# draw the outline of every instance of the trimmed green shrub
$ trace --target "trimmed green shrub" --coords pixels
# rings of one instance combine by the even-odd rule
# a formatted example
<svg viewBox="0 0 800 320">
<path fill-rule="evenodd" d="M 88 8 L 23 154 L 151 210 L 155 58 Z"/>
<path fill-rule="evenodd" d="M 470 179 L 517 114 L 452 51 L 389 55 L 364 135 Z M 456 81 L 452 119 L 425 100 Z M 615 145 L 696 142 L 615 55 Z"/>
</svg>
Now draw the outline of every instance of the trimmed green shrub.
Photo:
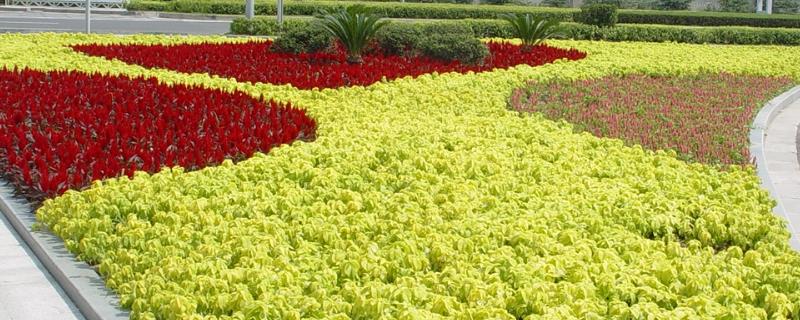
<svg viewBox="0 0 800 320">
<path fill-rule="evenodd" d="M 443 22 L 420 22 L 419 24 L 422 30 L 423 34 L 427 35 L 444 34 L 451 34 L 449 35 L 462 34 L 471 36 L 475 36 L 474 32 L 469 24 L 452 21 L 445 21 Z"/>
<path fill-rule="evenodd" d="M 481 63 L 486 56 L 488 56 L 489 52 L 485 45 L 478 39 L 472 35 L 464 34 L 430 34 L 421 42 L 421 50 L 424 55 L 438 59 L 450 61 L 458 61 L 468 64 L 476 64 Z"/>
<path fill-rule="evenodd" d="M 428 35 L 443 34 L 451 35 L 462 34 L 471 37 L 475 37 L 475 33 L 469 23 L 464 23 L 460 21 L 439 21 L 437 22 L 401 23 L 394 23 L 379 31 L 376 37 L 376 41 L 379 48 L 384 54 L 403 55 L 415 55 L 420 53 L 420 49 L 423 41 Z M 496 34 L 496 32 L 486 30 L 486 34 Z"/>
<path fill-rule="evenodd" d="M 658 0 L 656 3 L 656 8 L 662 10 L 687 10 L 692 0 Z"/>
<path fill-rule="evenodd" d="M 609 4 L 592 4 L 581 8 L 580 14 L 576 16 L 578 22 L 599 27 L 612 27 L 616 24 L 618 20 L 617 7 Z"/>
<path fill-rule="evenodd" d="M 423 31 L 419 24 L 412 24 L 392 23 L 380 30 L 376 35 L 376 42 L 380 50 L 387 55 L 415 55 L 423 35 Z"/>
<path fill-rule="evenodd" d="M 275 39 L 273 44 L 270 49 L 275 52 L 294 53 L 310 53 L 326 51 L 332 49 L 333 40 L 332 36 L 325 32 L 321 25 L 317 23 L 308 23 L 304 24 L 298 24 L 298 27 L 292 28 L 288 28 Z"/>
</svg>

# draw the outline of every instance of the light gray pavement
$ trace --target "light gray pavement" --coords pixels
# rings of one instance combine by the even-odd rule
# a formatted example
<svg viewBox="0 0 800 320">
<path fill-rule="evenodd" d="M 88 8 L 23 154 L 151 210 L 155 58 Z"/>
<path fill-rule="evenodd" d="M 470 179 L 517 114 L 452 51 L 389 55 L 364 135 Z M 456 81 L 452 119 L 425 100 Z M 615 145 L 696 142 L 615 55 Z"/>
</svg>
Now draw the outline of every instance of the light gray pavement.
<svg viewBox="0 0 800 320">
<path fill-rule="evenodd" d="M 798 163 L 798 123 L 800 123 L 800 100 L 796 100 L 787 107 L 777 113 L 767 128 L 764 148 L 767 171 L 773 184 L 775 193 L 773 196 L 779 199 L 784 208 L 793 237 L 792 244 L 796 249 L 800 249 L 800 211 L 800 163 Z"/>
<path fill-rule="evenodd" d="M 229 32 L 230 26 L 230 21 L 201 19 L 173 19 L 154 16 L 131 15 L 119 13 L 92 14 L 91 25 L 92 32 L 99 33 L 132 34 L 140 33 L 157 34 L 223 34 Z M 64 13 L 33 11 L 0 11 L 0 33 L 7 32 L 85 32 L 85 16 L 81 13 Z"/>
<path fill-rule="evenodd" d="M 0 213 L 0 320 L 63 320 L 84 319 L 41 265 L 19 237 L 18 238 L 4 216 Z"/>
</svg>

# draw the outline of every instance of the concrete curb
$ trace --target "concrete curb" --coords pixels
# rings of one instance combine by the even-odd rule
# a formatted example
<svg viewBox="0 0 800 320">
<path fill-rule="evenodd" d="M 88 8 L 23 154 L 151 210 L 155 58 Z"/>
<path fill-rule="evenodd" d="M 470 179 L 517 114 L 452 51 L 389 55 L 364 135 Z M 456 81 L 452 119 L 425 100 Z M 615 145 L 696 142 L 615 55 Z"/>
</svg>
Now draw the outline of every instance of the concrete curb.
<svg viewBox="0 0 800 320">
<path fill-rule="evenodd" d="M 244 15 L 227 15 L 205 14 L 180 13 L 174 12 L 163 12 L 141 11 L 129 11 L 129 14 L 139 16 L 159 18 L 170 19 L 193 20 L 202 20 L 225 21 L 232 21 L 236 18 L 244 18 Z"/>
<path fill-rule="evenodd" d="M 129 312 L 121 309 L 117 295 L 105 287 L 104 281 L 94 269 L 84 262 L 76 260 L 73 254 L 66 249 L 62 240 L 52 233 L 44 231 L 31 231 L 35 221 L 35 215 L 30 205 L 25 201 L 14 196 L 14 190 L 6 181 L 0 181 L 0 210 L 10 223 L 16 232 L 28 246 L 37 258 L 86 319 L 90 320 L 129 319 Z"/>
<path fill-rule="evenodd" d="M 796 226 L 792 225 L 791 220 L 788 216 L 788 213 L 781 200 L 780 194 L 776 188 L 770 175 L 768 169 L 765 146 L 767 129 L 770 124 L 780 112 L 786 108 L 792 103 L 800 98 L 800 86 L 796 86 L 768 102 L 760 111 L 757 115 L 751 127 L 749 139 L 750 145 L 749 149 L 751 156 L 751 162 L 755 162 L 757 173 L 761 181 L 761 186 L 768 191 L 777 204 L 773 211 L 777 215 L 783 218 L 787 222 L 787 227 L 792 235 L 790 243 L 795 250 L 800 251 L 800 240 L 797 236 L 800 226 Z"/>
</svg>

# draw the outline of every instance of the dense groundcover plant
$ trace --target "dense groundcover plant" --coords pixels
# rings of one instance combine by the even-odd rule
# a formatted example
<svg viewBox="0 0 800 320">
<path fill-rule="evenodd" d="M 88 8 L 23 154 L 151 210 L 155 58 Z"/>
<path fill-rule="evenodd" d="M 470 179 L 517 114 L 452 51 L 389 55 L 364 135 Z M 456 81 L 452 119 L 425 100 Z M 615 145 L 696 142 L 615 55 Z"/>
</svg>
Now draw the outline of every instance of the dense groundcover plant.
<svg viewBox="0 0 800 320">
<path fill-rule="evenodd" d="M 134 171 L 158 172 L 162 167 L 180 166 L 192 170 L 220 163 L 225 159 L 242 160 L 258 152 L 268 152 L 272 147 L 299 139 L 314 138 L 315 122 L 302 111 L 273 101 L 261 102 L 241 92 L 231 93 L 181 85 L 167 86 L 154 79 L 148 79 L 91 75 L 75 72 L 56 72 L 46 73 L 28 70 L 14 71 L 0 69 L 0 170 L 19 192 L 34 201 L 58 195 L 69 189 L 81 189 L 96 180 L 124 175 L 133 176 Z"/>
<path fill-rule="evenodd" d="M 783 77 L 767 77 L 736 75 L 725 73 L 694 76 L 649 76 L 645 75 L 611 76 L 599 79 L 549 83 L 531 83 L 526 87 L 515 90 L 510 99 L 512 109 L 523 112 L 541 112 L 548 118 L 556 120 L 564 119 L 576 125 L 576 129 L 588 131 L 597 136 L 617 138 L 653 149 L 674 149 L 682 159 L 712 164 L 728 164 L 744 165 L 750 163 L 748 134 L 755 114 L 766 101 L 788 88 L 793 80 Z"/>
<path fill-rule="evenodd" d="M 530 80 L 553 82 L 636 73 L 652 75 L 688 75 L 705 72 L 785 76 L 800 81 L 800 47 L 686 45 L 671 43 L 619 43 L 549 40 L 548 44 L 589 53 L 585 59 L 472 73 L 429 74 L 360 86 L 314 90 L 143 67 L 77 53 L 68 47 L 77 44 L 162 44 L 244 41 L 222 37 L 44 35 L 0 35 L 0 65 L 156 77 L 162 81 L 244 92 L 301 105 L 319 123 L 316 141 L 282 146 L 234 164 L 229 162 L 187 173 L 178 168 L 105 180 L 81 192 L 71 191 L 44 203 L 36 214 L 80 259 L 92 262 L 135 319 L 718 319 L 793 319 L 800 313 L 800 256 L 787 245 L 788 233 L 782 221 L 771 214 L 773 203 L 750 166 L 721 171 L 705 164 L 680 162 L 674 155 L 574 131 L 570 123 L 551 121 L 539 114 L 522 117 L 506 108 L 510 93 Z"/>
<path fill-rule="evenodd" d="M 456 61 L 442 61 L 424 57 L 410 57 L 376 54 L 363 56 L 361 64 L 350 64 L 346 62 L 346 55 L 342 53 L 325 53 L 293 54 L 270 52 L 271 41 L 227 44 L 210 43 L 171 45 L 74 45 L 75 50 L 96 56 L 102 56 L 148 67 L 164 68 L 184 72 L 199 72 L 235 78 L 240 81 L 262 82 L 276 84 L 290 84 L 300 89 L 325 88 L 359 85 L 365 86 L 385 79 L 389 80 L 409 76 L 415 77 L 427 73 L 486 71 L 496 68 L 506 68 L 521 64 L 536 66 L 560 59 L 576 60 L 586 57 L 585 53 L 540 45 L 528 51 L 521 50 L 518 45 L 493 42 L 487 44 L 491 54 L 481 65 L 462 64 Z"/>
</svg>

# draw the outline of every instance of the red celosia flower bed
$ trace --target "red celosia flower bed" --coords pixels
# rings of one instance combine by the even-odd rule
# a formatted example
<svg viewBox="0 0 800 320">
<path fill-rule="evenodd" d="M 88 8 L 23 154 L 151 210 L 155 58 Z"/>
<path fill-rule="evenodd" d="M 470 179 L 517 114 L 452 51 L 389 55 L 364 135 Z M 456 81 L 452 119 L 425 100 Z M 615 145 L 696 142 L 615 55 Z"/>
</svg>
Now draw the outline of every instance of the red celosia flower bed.
<svg viewBox="0 0 800 320">
<path fill-rule="evenodd" d="M 134 170 L 157 171 L 164 166 L 179 165 L 191 170 L 219 163 L 228 158 L 236 160 L 251 156 L 256 151 L 264 152 L 275 146 L 301 138 L 313 138 L 316 124 L 300 110 L 273 102 L 260 102 L 243 93 L 231 93 L 194 87 L 161 85 L 154 79 L 135 79 L 76 73 L 44 73 L 26 70 L 21 72 L 0 70 L 0 170 L 27 199 L 36 201 L 62 193 L 68 189 L 79 189 L 98 179 L 133 174 Z"/>
<path fill-rule="evenodd" d="M 665 77 L 655 77 L 639 75 L 621 77 L 609 76 L 601 79 L 549 84 L 531 83 L 526 87 L 515 91 L 511 99 L 511 108 L 525 112 L 540 112 L 550 119 L 563 119 L 575 124 L 578 129 L 588 131 L 598 136 L 618 138 L 653 149 L 671 149 L 676 151 L 682 159 L 711 164 L 745 164 L 749 162 L 748 143 L 749 127 L 755 115 L 764 103 L 784 90 L 791 84 L 791 79 L 783 78 L 715 74 L 686 77 L 673 76 Z"/>
<path fill-rule="evenodd" d="M 380 81 L 384 77 L 389 80 L 406 76 L 416 76 L 436 71 L 440 73 L 447 72 L 487 71 L 496 68 L 506 68 L 521 64 L 536 66 L 564 58 L 572 60 L 583 59 L 587 54 L 576 50 L 568 50 L 541 45 L 529 51 L 520 50 L 520 46 L 504 43 L 487 43 L 491 54 L 482 65 L 466 65 L 455 62 L 447 62 L 424 57 L 409 57 L 377 55 L 366 55 L 362 65 L 350 65 L 345 62 L 344 54 L 319 53 L 313 54 L 292 54 L 272 53 L 269 49 L 271 42 L 250 42 L 234 44 L 187 44 L 167 46 L 157 45 L 74 45 L 75 50 L 94 56 L 101 56 L 151 68 L 163 68 L 189 73 L 205 73 L 234 78 L 240 81 L 261 82 L 275 84 L 290 84 L 300 89 L 321 88 L 331 88 L 355 85 L 367 85 Z"/>
</svg>

